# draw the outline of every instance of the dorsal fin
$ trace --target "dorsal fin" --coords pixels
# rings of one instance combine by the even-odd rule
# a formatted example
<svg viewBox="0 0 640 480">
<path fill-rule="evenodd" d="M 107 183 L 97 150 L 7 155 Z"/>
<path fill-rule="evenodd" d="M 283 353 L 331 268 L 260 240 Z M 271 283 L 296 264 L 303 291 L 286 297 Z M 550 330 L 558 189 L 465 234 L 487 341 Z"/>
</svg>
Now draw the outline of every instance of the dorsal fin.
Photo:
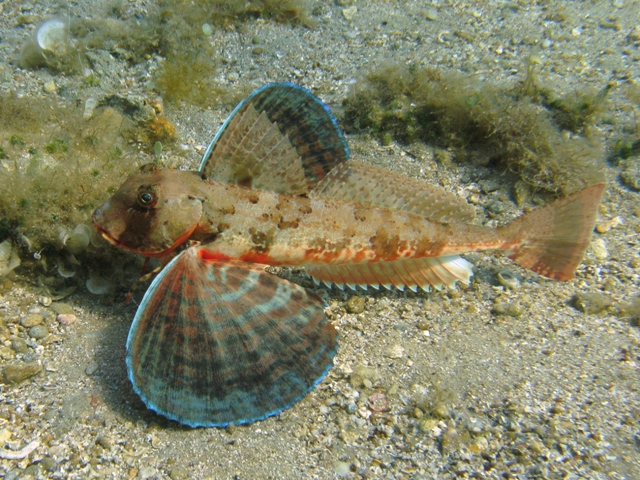
<svg viewBox="0 0 640 480">
<path fill-rule="evenodd" d="M 286 194 L 304 194 L 314 187 L 332 168 L 348 159 L 349 151 L 340 129 L 328 108 L 306 89 L 289 83 L 276 83 L 266 85 L 255 91 L 236 107 L 214 138 L 203 157 L 200 170 L 208 179 Z"/>
<path fill-rule="evenodd" d="M 309 196 L 318 198 L 337 199 L 346 202 L 357 203 L 364 206 L 401 210 L 423 216 L 431 221 L 444 223 L 457 222 L 469 222 L 475 219 L 475 209 L 463 199 L 447 192 L 440 187 L 427 184 L 419 180 L 365 163 L 351 160 L 336 167 L 319 183 Z"/>
</svg>

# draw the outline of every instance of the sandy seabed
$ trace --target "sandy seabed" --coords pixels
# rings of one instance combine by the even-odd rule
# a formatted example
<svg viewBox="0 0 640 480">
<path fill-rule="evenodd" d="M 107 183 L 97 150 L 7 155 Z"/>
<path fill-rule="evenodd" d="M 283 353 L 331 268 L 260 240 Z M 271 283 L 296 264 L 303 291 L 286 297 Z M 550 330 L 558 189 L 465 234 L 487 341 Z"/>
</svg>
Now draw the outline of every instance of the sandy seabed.
<svg viewBox="0 0 640 480">
<path fill-rule="evenodd" d="M 289 276 L 325 298 L 329 317 L 340 332 L 340 345 L 333 369 L 314 391 L 282 414 L 251 425 L 218 429 L 189 429 L 148 412 L 132 390 L 125 371 L 125 340 L 136 306 L 123 304 L 122 296 L 95 296 L 84 288 L 51 306 L 38 280 L 37 261 L 30 260 L 10 274 L 0 288 L 0 317 L 5 329 L 0 367 L 35 361 L 43 370 L 23 383 L 0 385 L 0 474 L 7 478 L 228 478 L 640 478 L 640 329 L 624 312 L 637 293 L 640 272 L 638 233 L 640 210 L 638 194 L 620 182 L 621 165 L 606 164 L 608 185 L 598 217 L 598 225 L 620 218 L 593 236 L 598 248 L 590 248 L 574 280 L 562 284 L 521 269 L 500 255 L 474 254 L 466 258 L 476 265 L 473 284 L 442 292 L 352 292 L 313 286 L 309 279 L 295 272 Z M 217 83 L 249 90 L 271 81 L 291 81 L 312 90 L 340 116 L 341 102 L 372 67 L 389 61 L 461 71 L 487 82 L 514 82 L 522 78 L 530 55 L 540 60 L 545 83 L 560 93 L 615 84 L 608 98 L 608 121 L 594 127 L 607 151 L 634 126 L 638 107 L 623 92 L 640 79 L 640 2 L 624 0 L 609 2 L 398 2 L 310 2 L 314 28 L 252 18 L 238 26 L 214 27 L 208 38 L 221 59 L 214 70 Z M 52 17 L 87 19 L 109 18 L 115 10 L 82 0 L 64 8 L 55 2 L 0 2 L 0 92 L 82 105 L 88 97 L 151 95 L 152 70 L 163 62 L 154 54 L 134 64 L 112 45 L 93 48 L 102 82 L 82 87 L 83 75 L 64 75 L 48 69 L 19 69 L 20 50 L 41 19 Z M 480 197 L 478 211 L 495 202 L 502 205 L 497 221 L 505 221 L 522 213 L 510 199 L 514 180 L 499 170 L 462 164 L 447 170 L 437 163 L 429 145 L 384 146 L 367 136 L 347 135 L 353 158 L 368 161 L 444 186 L 449 192 Z M 197 168 L 201 153 L 230 111 L 229 105 L 212 107 L 165 101 L 165 115 L 178 129 L 181 167 Z M 134 0 L 119 4 L 120 19 L 143 19 L 155 7 L 149 2 Z M 581 312 L 571 298 L 580 293 L 596 294 L 587 301 L 609 305 L 598 313 Z M 40 314 L 49 334 L 40 340 L 29 335 L 24 318 Z M 496 278 L 505 269 L 520 280 L 516 289 L 505 289 Z M 58 322 L 58 312 L 76 315 L 68 325 Z M 363 311 L 348 302 L 353 295 L 364 299 Z"/>
</svg>

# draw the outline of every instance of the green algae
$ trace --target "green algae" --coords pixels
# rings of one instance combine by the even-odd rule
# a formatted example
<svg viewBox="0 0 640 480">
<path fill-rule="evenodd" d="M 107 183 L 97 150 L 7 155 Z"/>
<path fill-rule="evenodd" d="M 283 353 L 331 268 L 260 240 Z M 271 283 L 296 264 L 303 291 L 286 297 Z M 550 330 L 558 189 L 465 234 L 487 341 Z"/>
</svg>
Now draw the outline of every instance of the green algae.
<svg viewBox="0 0 640 480">
<path fill-rule="evenodd" d="M 32 251 L 44 248 L 59 248 L 60 231 L 73 230 L 77 224 L 90 222 L 92 212 L 138 165 L 137 152 L 121 137 L 146 128 L 126 119 L 125 115 L 110 107 L 97 108 L 94 119 L 84 120 L 82 107 L 60 105 L 50 99 L 9 96 L 0 97 L 0 144 L 5 145 L 6 157 L 0 160 L 0 174 L 4 180 L 0 184 L 0 237 L 24 235 L 29 239 Z M 10 141 L 19 137 L 21 141 Z"/>
<path fill-rule="evenodd" d="M 455 150 L 458 161 L 480 161 L 517 174 L 522 182 L 535 189 L 565 194 L 602 180 L 603 156 L 602 146 L 589 127 L 597 122 L 605 108 L 609 85 L 599 92 L 559 97 L 539 88 L 532 69 L 519 85 L 499 85 L 481 82 L 472 77 L 433 68 L 406 67 L 389 62 L 373 70 L 362 81 L 355 85 L 350 95 L 344 102 L 344 127 L 351 132 L 368 132 L 387 145 L 393 139 L 405 144 L 420 141 L 442 148 Z"/>
</svg>

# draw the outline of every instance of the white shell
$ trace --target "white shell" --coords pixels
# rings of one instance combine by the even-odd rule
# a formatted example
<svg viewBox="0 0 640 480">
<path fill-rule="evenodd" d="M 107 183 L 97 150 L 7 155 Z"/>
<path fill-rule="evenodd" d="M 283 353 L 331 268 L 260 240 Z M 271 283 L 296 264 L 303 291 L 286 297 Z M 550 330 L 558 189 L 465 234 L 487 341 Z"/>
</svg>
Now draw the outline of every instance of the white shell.
<svg viewBox="0 0 640 480">
<path fill-rule="evenodd" d="M 91 227 L 84 224 L 79 224 L 71 233 L 63 235 L 63 243 L 66 249 L 73 254 L 77 254 L 85 250 L 89 244 L 91 239 Z"/>
<path fill-rule="evenodd" d="M 67 26 L 65 22 L 56 18 L 45 21 L 37 30 L 36 35 L 36 41 L 38 45 L 45 53 L 49 52 L 55 55 L 61 55 L 65 53 L 68 45 L 67 32 Z"/>
<path fill-rule="evenodd" d="M 17 250 L 15 249 L 11 240 L 8 239 L 0 243 L 0 277 L 4 276 L 21 264 L 20 259 L 17 253 Z"/>
<path fill-rule="evenodd" d="M 88 290 L 93 294 L 99 295 L 103 295 L 109 293 L 113 289 L 113 285 L 107 280 L 103 278 L 96 275 L 92 275 L 86 280 L 85 284 Z"/>
</svg>

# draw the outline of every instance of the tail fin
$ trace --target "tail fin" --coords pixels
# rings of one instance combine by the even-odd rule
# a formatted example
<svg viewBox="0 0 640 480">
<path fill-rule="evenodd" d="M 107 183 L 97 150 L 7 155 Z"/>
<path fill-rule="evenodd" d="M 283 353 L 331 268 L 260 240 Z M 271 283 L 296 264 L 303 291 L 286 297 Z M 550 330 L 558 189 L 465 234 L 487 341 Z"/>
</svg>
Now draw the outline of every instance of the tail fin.
<svg viewBox="0 0 640 480">
<path fill-rule="evenodd" d="M 599 183 L 555 201 L 547 206 L 524 215 L 503 228 L 509 238 L 519 238 L 523 241 L 509 253 L 509 258 L 520 265 L 544 276 L 558 280 L 567 280 L 574 277 L 574 272 L 580 262 L 589 243 L 598 207 L 605 187 L 604 183 Z"/>
</svg>

